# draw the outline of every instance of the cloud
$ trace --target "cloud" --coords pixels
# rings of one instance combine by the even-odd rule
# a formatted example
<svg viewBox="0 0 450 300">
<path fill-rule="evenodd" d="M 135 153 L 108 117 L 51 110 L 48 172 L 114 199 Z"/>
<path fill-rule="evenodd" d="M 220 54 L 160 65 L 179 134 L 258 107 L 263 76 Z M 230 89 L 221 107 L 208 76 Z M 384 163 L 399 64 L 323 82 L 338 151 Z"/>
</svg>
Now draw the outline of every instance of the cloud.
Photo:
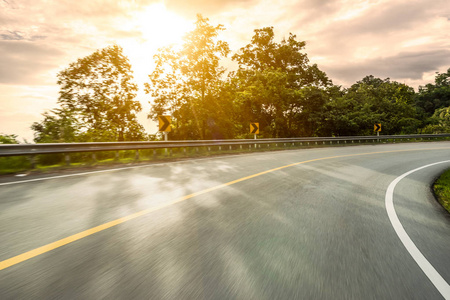
<svg viewBox="0 0 450 300">
<path fill-rule="evenodd" d="M 45 39 L 46 37 L 47 36 L 37 35 L 33 35 L 28 37 L 24 36 L 21 32 L 17 31 L 4 31 L 4 33 L 1 33 L 0 36 L 0 40 L 28 40 L 32 41 Z"/>
<path fill-rule="evenodd" d="M 42 83 L 43 79 L 41 75 L 47 71 L 58 67 L 58 62 L 57 58 L 61 56 L 63 52 L 53 47 L 43 43 L 38 43 L 22 40 L 10 40 L 6 41 L 0 41 L 0 52 L 4 54 L 0 58 L 0 84 L 24 84 L 29 85 Z"/>
<path fill-rule="evenodd" d="M 430 1 L 421 1 L 415 2 L 409 1 L 398 3 L 385 3 L 373 6 L 352 18 L 346 19 L 338 19 L 331 23 L 326 27 L 322 29 L 323 35 L 330 37 L 338 35 L 341 37 L 351 37 L 366 35 L 386 35 L 391 33 L 400 31 L 411 30 L 419 24 L 425 22 L 434 16 L 435 5 L 430 5 Z"/>
<path fill-rule="evenodd" d="M 388 57 L 383 57 L 375 58 L 351 64 L 341 64 L 330 66 L 323 65 L 323 68 L 332 78 L 348 86 L 368 75 L 373 75 L 382 78 L 390 78 L 394 80 L 402 80 L 406 79 L 414 81 L 415 80 L 423 79 L 424 74 L 445 68 L 445 66 L 450 66 L 450 50 L 446 49 L 436 50 L 418 52 L 404 52 Z"/>
<path fill-rule="evenodd" d="M 222 1 L 200 0 L 192 0 L 188 1 L 184 0 L 168 0 L 164 2 L 167 8 L 176 12 L 179 14 L 189 18 L 193 18 L 197 14 L 201 14 L 206 17 L 210 17 L 212 15 L 217 14 L 223 11 L 231 8 L 242 7 L 248 7 L 256 4 L 261 1 L 255 0 L 226 0 Z"/>
</svg>

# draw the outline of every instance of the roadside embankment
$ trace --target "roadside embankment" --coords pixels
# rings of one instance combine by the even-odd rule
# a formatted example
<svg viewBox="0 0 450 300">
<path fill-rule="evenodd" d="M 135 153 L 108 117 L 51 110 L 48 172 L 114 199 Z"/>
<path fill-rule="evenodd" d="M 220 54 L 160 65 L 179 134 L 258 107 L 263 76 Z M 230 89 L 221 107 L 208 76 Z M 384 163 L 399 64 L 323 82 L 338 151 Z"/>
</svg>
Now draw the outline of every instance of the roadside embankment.
<svg viewBox="0 0 450 300">
<path fill-rule="evenodd" d="M 448 169 L 438 177 L 438 179 L 434 182 L 433 187 L 434 192 L 437 197 L 438 200 L 446 210 L 450 212 L 450 169 Z"/>
</svg>

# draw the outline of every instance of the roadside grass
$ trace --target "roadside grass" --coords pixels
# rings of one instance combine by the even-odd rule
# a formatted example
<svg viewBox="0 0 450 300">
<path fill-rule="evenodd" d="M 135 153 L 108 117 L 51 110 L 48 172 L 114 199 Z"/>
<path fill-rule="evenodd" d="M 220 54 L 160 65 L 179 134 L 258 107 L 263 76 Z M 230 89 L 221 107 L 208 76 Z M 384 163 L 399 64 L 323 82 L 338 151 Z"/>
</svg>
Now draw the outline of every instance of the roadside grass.
<svg viewBox="0 0 450 300">
<path fill-rule="evenodd" d="M 33 158 L 25 156 L 9 157 L 0 157 L 0 175 L 4 175 L 24 173 L 46 173 L 84 168 L 93 168 L 155 162 L 172 161 L 184 159 L 248 153 L 296 149 L 351 146 L 362 145 L 374 145 L 379 143 L 374 140 L 372 141 L 346 142 L 342 141 L 333 143 L 320 141 L 316 142 L 311 142 L 295 143 L 285 142 L 266 144 L 237 145 L 227 146 L 193 147 L 166 149 L 148 149 L 138 150 L 108 151 L 62 154 L 55 154 L 37 155 Z M 381 141 L 382 144 L 391 143 L 436 141 L 436 139 L 430 140 L 415 139 L 401 140 L 396 140 L 390 139 Z M 441 139 L 438 140 L 448 140 L 447 138 Z"/>
<path fill-rule="evenodd" d="M 433 185 L 433 189 L 435 194 L 436 195 L 438 200 L 445 209 L 449 212 L 450 212 L 450 169 L 449 169 L 443 173 L 435 182 Z"/>
</svg>

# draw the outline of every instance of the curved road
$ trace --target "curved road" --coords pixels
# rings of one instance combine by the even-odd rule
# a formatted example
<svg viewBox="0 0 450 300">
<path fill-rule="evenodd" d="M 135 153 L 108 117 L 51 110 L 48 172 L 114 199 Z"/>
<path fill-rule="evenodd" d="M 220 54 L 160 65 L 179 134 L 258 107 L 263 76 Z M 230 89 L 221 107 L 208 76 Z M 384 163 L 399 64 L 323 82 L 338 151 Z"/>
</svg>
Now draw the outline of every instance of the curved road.
<svg viewBox="0 0 450 300">
<path fill-rule="evenodd" d="M 0 299 L 450 299 L 448 287 L 450 280 L 450 215 L 435 201 L 429 187 L 438 174 L 450 166 L 450 142 L 439 142 L 326 148 L 258 153 L 143 166 L 50 178 L 21 178 L 22 182 L 0 182 Z M 436 277 L 426 273 L 402 241 L 386 209 L 388 188 L 395 179 L 409 171 L 438 162 L 442 162 L 418 170 L 398 181 L 392 194 L 393 209 L 405 233 L 429 265 L 441 279 L 441 292 L 436 285 Z"/>
</svg>

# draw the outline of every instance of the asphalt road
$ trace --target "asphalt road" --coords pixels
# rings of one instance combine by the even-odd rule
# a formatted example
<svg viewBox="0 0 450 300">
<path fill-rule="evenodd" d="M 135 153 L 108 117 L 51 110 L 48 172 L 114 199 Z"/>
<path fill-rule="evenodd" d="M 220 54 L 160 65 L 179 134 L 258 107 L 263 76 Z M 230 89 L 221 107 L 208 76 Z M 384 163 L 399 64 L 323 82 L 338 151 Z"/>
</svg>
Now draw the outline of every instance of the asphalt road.
<svg viewBox="0 0 450 300">
<path fill-rule="evenodd" d="M 388 215 L 385 202 L 388 186 L 398 177 L 408 171 L 433 163 L 450 160 L 450 142 L 440 142 L 328 148 L 271 152 L 201 159 L 46 179 L 30 177 L 18 178 L 22 183 L 0 183 L 0 299 L 443 299 L 450 294 L 441 294 L 401 241 Z M 395 212 L 408 236 L 430 264 L 446 283 L 450 283 L 450 215 L 435 201 L 429 185 L 450 163 L 446 162 L 418 170 L 398 182 L 393 194 Z"/>
</svg>

